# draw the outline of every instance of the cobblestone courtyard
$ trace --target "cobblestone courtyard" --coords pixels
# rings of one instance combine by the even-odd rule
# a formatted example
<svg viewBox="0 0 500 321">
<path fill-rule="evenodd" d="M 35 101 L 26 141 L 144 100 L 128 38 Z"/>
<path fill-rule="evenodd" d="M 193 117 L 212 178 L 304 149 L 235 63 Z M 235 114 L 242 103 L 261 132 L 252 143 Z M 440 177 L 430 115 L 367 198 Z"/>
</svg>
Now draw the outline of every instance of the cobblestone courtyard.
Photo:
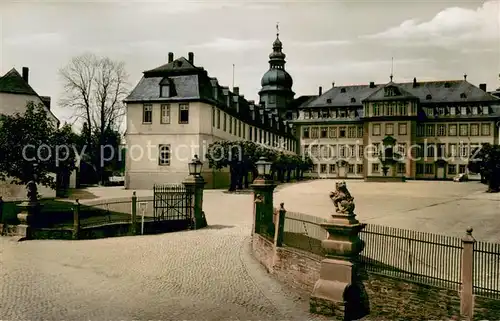
<svg viewBox="0 0 500 321">
<path fill-rule="evenodd" d="M 474 235 L 477 240 L 500 243 L 500 193 L 494 194 L 485 193 L 487 186 L 478 182 L 456 183 L 449 181 L 408 181 L 404 183 L 380 183 L 372 182 L 368 183 L 360 180 L 346 180 L 347 186 L 355 201 L 357 218 L 364 223 L 380 224 L 394 227 L 462 237 L 465 233 L 466 227 L 471 226 L 474 230 Z M 275 196 L 275 205 L 284 202 L 287 210 L 328 218 L 333 211 L 333 205 L 327 194 L 335 189 L 335 180 L 324 179 L 288 185 L 278 190 Z"/>
<path fill-rule="evenodd" d="M 252 217 L 252 198 L 251 194 L 233 195 L 208 189 L 205 193 L 204 208 L 210 227 L 202 230 L 150 236 L 125 237 L 83 241 L 33 241 L 17 243 L 12 238 L 0 237 L 0 320 L 149 320 L 308 320 L 308 301 L 276 281 L 250 256 L 249 239 Z M 478 183 L 424 182 L 390 183 L 366 183 L 359 181 L 348 181 L 348 187 L 355 199 L 358 218 L 365 222 L 460 236 L 468 225 L 474 226 L 476 239 L 499 242 L 500 219 L 500 195 L 484 194 L 485 186 Z M 332 212 L 332 206 L 327 193 L 334 188 L 334 180 L 317 180 L 296 184 L 280 186 L 275 195 L 275 207 L 282 200 L 288 210 L 326 217 Z M 99 188 L 91 191 L 99 198 L 131 196 L 132 191 L 125 191 L 120 188 Z M 137 191 L 138 196 L 151 195 L 151 191 Z"/>
<path fill-rule="evenodd" d="M 18 243 L 9 238 L 0 236 L 0 320 L 232 320 L 308 320 L 308 302 L 273 280 L 252 256 L 248 245 L 252 218 L 252 195 L 230 195 L 217 191 L 205 191 L 205 209 L 210 228 L 201 230 L 150 236 L 125 237 L 83 241 L 31 241 Z M 128 192 L 111 189 L 109 194 Z"/>
</svg>

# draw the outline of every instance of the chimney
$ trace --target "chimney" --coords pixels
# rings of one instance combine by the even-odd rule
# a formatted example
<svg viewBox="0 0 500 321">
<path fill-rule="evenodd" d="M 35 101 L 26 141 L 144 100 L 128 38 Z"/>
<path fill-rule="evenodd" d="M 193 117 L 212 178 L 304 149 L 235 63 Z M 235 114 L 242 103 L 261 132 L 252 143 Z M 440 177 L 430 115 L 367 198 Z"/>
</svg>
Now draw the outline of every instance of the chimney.
<svg viewBox="0 0 500 321">
<path fill-rule="evenodd" d="M 370 82 L 369 84 L 369 88 L 375 88 L 375 83 L 374 82 Z"/>
<path fill-rule="evenodd" d="M 318 95 L 321 96 L 322 94 L 322 86 L 319 86 Z"/>
<path fill-rule="evenodd" d="M 335 82 L 332 82 L 332 88 L 335 87 Z"/>
<path fill-rule="evenodd" d="M 235 96 L 239 96 L 239 87 L 233 87 L 233 92 Z"/>
<path fill-rule="evenodd" d="M 413 88 L 416 88 L 418 86 L 417 82 L 416 77 L 414 77 L 413 82 Z"/>
<path fill-rule="evenodd" d="M 51 104 L 51 97 L 47 96 L 40 96 L 41 99 L 45 106 L 50 110 Z"/>
<path fill-rule="evenodd" d="M 168 63 L 169 63 L 173 62 L 174 58 L 174 54 L 173 52 L 169 52 L 168 55 Z"/>
<path fill-rule="evenodd" d="M 188 61 L 192 64 L 194 65 L 194 54 L 193 52 L 189 52 L 188 55 Z"/>
<path fill-rule="evenodd" d="M 484 84 L 480 84 L 479 87 L 481 90 L 486 92 L 487 88 L 487 84 L 483 83 Z"/>
<path fill-rule="evenodd" d="M 27 67 L 23 67 L 22 70 L 22 76 L 25 82 L 28 83 L 29 83 L 29 68 Z"/>
</svg>

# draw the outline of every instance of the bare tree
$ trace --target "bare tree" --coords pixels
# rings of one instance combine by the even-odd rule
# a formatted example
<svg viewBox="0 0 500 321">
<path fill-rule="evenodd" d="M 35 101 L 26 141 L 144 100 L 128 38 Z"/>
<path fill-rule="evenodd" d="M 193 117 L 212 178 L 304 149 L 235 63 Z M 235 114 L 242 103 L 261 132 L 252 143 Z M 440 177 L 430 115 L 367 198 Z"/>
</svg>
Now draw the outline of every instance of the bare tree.
<svg viewBox="0 0 500 321">
<path fill-rule="evenodd" d="M 86 54 L 75 57 L 63 68 L 59 72 L 64 84 L 65 92 L 63 98 L 59 102 L 61 106 L 72 109 L 75 121 L 84 121 L 88 127 L 87 135 L 86 139 L 88 152 L 94 150 L 100 153 L 100 146 L 92 146 L 92 133 L 97 133 L 99 136 L 99 142 L 101 146 L 104 140 L 106 131 L 111 130 L 118 131 L 125 112 L 123 101 L 127 94 L 127 82 L 128 76 L 123 62 L 114 61 L 107 57 L 99 57 L 93 54 Z M 101 167 L 101 181 L 103 177 Z"/>
</svg>

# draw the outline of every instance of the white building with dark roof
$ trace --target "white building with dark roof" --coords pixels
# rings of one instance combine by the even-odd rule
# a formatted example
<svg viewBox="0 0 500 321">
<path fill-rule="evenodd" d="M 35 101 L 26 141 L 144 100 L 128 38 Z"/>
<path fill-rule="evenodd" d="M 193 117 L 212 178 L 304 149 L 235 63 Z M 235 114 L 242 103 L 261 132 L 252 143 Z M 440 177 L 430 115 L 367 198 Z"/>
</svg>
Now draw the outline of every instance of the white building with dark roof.
<svg viewBox="0 0 500 321">
<path fill-rule="evenodd" d="M 24 114 L 28 103 L 32 102 L 36 105 L 43 103 L 46 109 L 48 117 L 53 121 L 54 125 L 58 127 L 60 122 L 50 109 L 51 105 L 51 98 L 47 96 L 41 96 L 33 89 L 29 83 L 29 69 L 26 67 L 22 67 L 22 75 L 17 72 L 17 70 L 13 68 L 0 78 L 0 114 L 7 115 L 13 115 L 17 113 Z M 26 199 L 26 191 L 25 186 L 21 185 L 10 184 L 10 178 L 5 181 L 0 181 L 0 196 L 6 201 L 22 200 Z M 44 197 L 55 197 L 56 193 L 55 190 L 39 185 L 38 192 Z"/>
<path fill-rule="evenodd" d="M 219 85 L 217 79 L 209 76 L 203 68 L 195 66 L 193 53 L 188 53 L 188 59 L 182 57 L 175 59 L 173 53 L 169 53 L 167 63 L 151 70 L 145 71 L 142 78 L 125 101 L 127 112 L 127 130 L 126 134 L 127 150 L 125 178 L 125 188 L 142 189 L 151 189 L 153 184 L 180 183 L 188 174 L 188 162 L 197 154 L 203 161 L 210 143 L 220 140 L 249 140 L 291 153 L 295 152 L 296 144 L 291 125 L 278 116 L 240 95 L 238 86 L 232 89 Z M 229 173 L 225 171 L 217 171 L 205 165 L 202 174 L 207 182 L 207 187 L 227 186 L 229 181 Z"/>
</svg>

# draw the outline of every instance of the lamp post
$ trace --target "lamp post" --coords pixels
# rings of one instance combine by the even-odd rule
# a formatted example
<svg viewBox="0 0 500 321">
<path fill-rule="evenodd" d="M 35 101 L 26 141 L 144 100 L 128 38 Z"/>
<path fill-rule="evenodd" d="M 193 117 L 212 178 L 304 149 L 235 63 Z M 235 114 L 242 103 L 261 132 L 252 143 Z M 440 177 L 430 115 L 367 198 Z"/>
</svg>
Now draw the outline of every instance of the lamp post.
<svg viewBox="0 0 500 321">
<path fill-rule="evenodd" d="M 252 234 L 255 233 L 265 233 L 270 234 L 271 237 L 274 236 L 273 209 L 273 192 L 276 186 L 273 180 L 270 176 L 272 163 L 268 161 L 265 157 L 261 157 L 255 164 L 258 174 L 258 175 L 251 186 L 254 191 L 255 215 Z"/>
<path fill-rule="evenodd" d="M 192 203 L 191 205 L 193 209 L 193 228 L 196 229 L 202 228 L 207 226 L 207 222 L 203 212 L 203 194 L 204 186 L 206 183 L 201 175 L 203 164 L 200 160 L 196 154 L 188 165 L 189 176 L 181 183 L 186 187 L 187 192 L 191 195 L 193 195 Z"/>
</svg>

